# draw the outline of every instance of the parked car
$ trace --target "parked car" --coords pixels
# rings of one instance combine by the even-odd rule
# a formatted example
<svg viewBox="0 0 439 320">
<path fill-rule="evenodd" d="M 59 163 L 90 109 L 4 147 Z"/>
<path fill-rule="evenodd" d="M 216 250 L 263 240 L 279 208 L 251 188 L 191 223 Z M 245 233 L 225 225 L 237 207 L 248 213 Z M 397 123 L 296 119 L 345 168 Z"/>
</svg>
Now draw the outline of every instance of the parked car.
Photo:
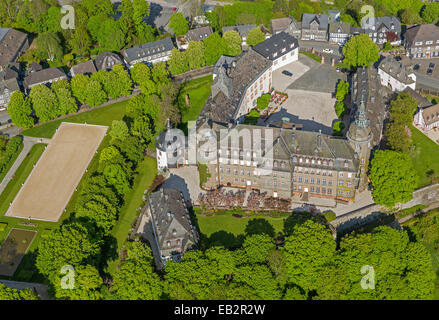
<svg viewBox="0 0 439 320">
<path fill-rule="evenodd" d="M 413 70 L 416 70 L 414 71 L 419 70 L 420 67 L 419 64 L 415 64 L 413 68 Z"/>
<path fill-rule="evenodd" d="M 290 77 L 294 75 L 290 72 L 286 70 L 283 70 L 282 73 L 283 74 Z"/>
<path fill-rule="evenodd" d="M 328 48 L 324 49 L 323 48 L 323 53 L 332 54 L 333 52 L 333 50 Z"/>
<path fill-rule="evenodd" d="M 395 59 L 397 61 L 401 61 L 402 60 L 401 56 L 396 56 Z"/>
<path fill-rule="evenodd" d="M 434 69 L 435 65 L 434 63 L 430 63 L 429 66 L 429 68 Z"/>
<path fill-rule="evenodd" d="M 336 68 L 336 72 L 340 72 L 342 70 L 340 68 Z"/>
<path fill-rule="evenodd" d="M 432 67 L 431 69 L 430 67 L 427 71 L 427 75 L 432 75 L 433 71 Z"/>
</svg>

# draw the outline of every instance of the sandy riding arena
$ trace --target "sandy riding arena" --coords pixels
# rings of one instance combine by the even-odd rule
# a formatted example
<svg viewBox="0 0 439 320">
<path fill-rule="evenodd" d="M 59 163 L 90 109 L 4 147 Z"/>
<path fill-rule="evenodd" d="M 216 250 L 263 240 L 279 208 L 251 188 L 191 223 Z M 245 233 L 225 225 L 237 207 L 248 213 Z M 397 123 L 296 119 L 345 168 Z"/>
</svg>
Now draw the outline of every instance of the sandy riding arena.
<svg viewBox="0 0 439 320">
<path fill-rule="evenodd" d="M 6 213 L 6 216 L 22 218 L 28 218 L 54 222 L 58 221 L 69 201 L 105 135 L 108 128 L 103 126 L 68 123 L 63 122 L 60 126 L 49 144 Z"/>
</svg>

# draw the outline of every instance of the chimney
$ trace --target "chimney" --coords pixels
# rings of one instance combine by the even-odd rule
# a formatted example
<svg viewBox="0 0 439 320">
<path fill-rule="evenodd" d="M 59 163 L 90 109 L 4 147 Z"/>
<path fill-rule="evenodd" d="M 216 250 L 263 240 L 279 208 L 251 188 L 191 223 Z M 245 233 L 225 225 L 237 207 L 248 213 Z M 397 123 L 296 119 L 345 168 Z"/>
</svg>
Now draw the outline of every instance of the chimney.
<svg viewBox="0 0 439 320">
<path fill-rule="evenodd" d="M 319 129 L 319 134 L 317 136 L 317 150 L 320 151 L 321 151 L 322 143 L 321 129 L 320 131 Z"/>
</svg>

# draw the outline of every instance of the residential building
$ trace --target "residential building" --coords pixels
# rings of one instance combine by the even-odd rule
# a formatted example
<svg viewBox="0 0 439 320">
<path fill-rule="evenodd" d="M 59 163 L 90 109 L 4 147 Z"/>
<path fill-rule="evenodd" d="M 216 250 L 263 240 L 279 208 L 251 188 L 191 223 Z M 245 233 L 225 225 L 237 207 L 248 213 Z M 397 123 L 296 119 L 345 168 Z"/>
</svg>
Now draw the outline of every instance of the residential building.
<svg viewBox="0 0 439 320">
<path fill-rule="evenodd" d="M 192 225 L 187 205 L 181 192 L 177 189 L 165 188 L 167 189 L 160 188 L 159 191 L 152 192 L 148 198 L 146 210 L 146 214 L 150 217 L 155 243 L 151 243 L 151 246 L 157 246 L 161 260 L 156 262 L 160 265 L 165 266 L 166 262 L 170 260 L 176 261 L 180 261 L 184 254 L 189 250 L 196 247 L 199 237 L 195 227 Z"/>
<path fill-rule="evenodd" d="M 46 69 L 31 73 L 25 77 L 24 82 L 24 88 L 27 92 L 34 86 L 41 84 L 47 84 L 55 82 L 62 79 L 67 80 L 67 76 L 62 69 L 54 67 Z"/>
<path fill-rule="evenodd" d="M 98 55 L 94 60 L 94 64 L 97 71 L 104 70 L 108 71 L 113 69 L 114 64 L 115 65 L 124 65 L 123 59 L 117 54 L 112 52 L 107 51 Z"/>
<path fill-rule="evenodd" d="M 28 65 L 26 72 L 26 76 L 27 75 L 34 72 L 42 71 L 43 69 L 43 67 L 39 64 L 33 61 L 32 63 Z"/>
<path fill-rule="evenodd" d="M 94 60 L 88 60 L 90 61 L 83 62 L 71 67 L 70 72 L 70 76 L 73 77 L 80 74 L 89 75 L 93 74 L 93 73 L 97 72 L 97 70 L 93 61 Z"/>
<path fill-rule="evenodd" d="M 406 87 L 408 88 L 404 89 L 404 92 L 406 92 L 416 101 L 418 108 L 425 108 L 431 106 L 432 106 L 432 104 L 430 100 L 423 96 L 422 95 L 411 88 L 410 87 Z"/>
<path fill-rule="evenodd" d="M 302 27 L 301 40 L 328 41 L 328 15 L 320 14 L 312 14 L 304 13 L 302 17 Z"/>
<path fill-rule="evenodd" d="M 378 44 L 384 44 L 388 42 L 393 45 L 401 45 L 401 25 L 400 21 L 397 17 L 389 16 L 386 17 L 371 17 L 363 19 L 361 23 L 364 33 L 368 34 L 372 41 Z"/>
<path fill-rule="evenodd" d="M 240 25 L 225 27 L 222 28 L 222 34 L 223 34 L 228 31 L 233 31 L 231 30 L 238 32 L 241 37 L 243 46 L 247 46 L 247 43 L 246 43 L 249 31 L 253 29 L 257 28 L 257 26 L 253 24 L 249 24 L 251 25 Z"/>
<path fill-rule="evenodd" d="M 422 108 L 418 108 L 418 110 L 414 117 L 414 121 L 415 125 L 424 131 L 428 131 L 433 129 L 435 128 L 439 128 L 439 104 L 435 104 L 437 105 L 434 105 Z"/>
<path fill-rule="evenodd" d="M 350 23 L 344 22 L 333 22 L 329 24 L 329 41 L 332 42 L 336 43 L 340 45 L 344 45 L 349 39 L 351 35 L 351 27 Z"/>
<path fill-rule="evenodd" d="M 15 91 L 19 91 L 20 89 L 17 79 L 17 78 L 12 77 L 14 78 L 4 79 L 0 80 L 0 111 L 3 110 L 7 109 L 9 101 L 11 96 Z"/>
<path fill-rule="evenodd" d="M 212 90 L 210 95 L 197 120 L 198 125 L 203 118 L 210 119 L 217 122 L 225 124 L 243 120 L 245 115 L 256 106 L 256 102 L 258 97 L 265 93 L 271 92 L 272 77 L 271 62 L 251 48 L 247 51 L 244 51 L 236 57 L 222 56 L 214 66 Z"/>
<path fill-rule="evenodd" d="M 407 56 L 411 58 L 423 58 L 428 59 L 436 57 L 439 57 L 439 27 L 433 24 L 424 24 L 415 26 L 407 30 L 404 35 L 405 39 L 404 44 L 406 51 Z"/>
<path fill-rule="evenodd" d="M 297 38 L 298 40 L 301 36 L 301 22 L 296 21 L 293 17 L 285 17 L 287 18 L 272 19 L 270 22 L 271 31 L 272 35 L 274 35 L 281 32 L 285 32 Z"/>
<path fill-rule="evenodd" d="M 174 44 L 171 38 L 167 38 L 160 40 L 143 44 L 142 45 L 122 50 L 121 53 L 125 60 L 125 64 L 132 66 L 137 63 L 140 62 L 151 64 L 159 62 L 164 62 L 168 60 L 171 54 L 172 49 L 174 48 Z"/>
<path fill-rule="evenodd" d="M 285 32 L 281 32 L 274 35 L 270 38 L 263 42 L 253 47 L 253 50 L 272 62 L 272 66 L 271 71 L 274 71 L 288 64 L 298 60 L 298 56 L 299 46 L 298 41 L 296 38 Z"/>
<path fill-rule="evenodd" d="M 409 87 L 415 91 L 416 85 L 416 76 L 413 71 L 404 66 L 401 62 L 397 61 L 391 56 L 383 58 L 379 64 L 378 71 L 381 81 L 381 85 L 385 86 L 390 87 L 392 91 L 397 92 L 402 91 Z"/>
<path fill-rule="evenodd" d="M 5 68 L 12 63 L 16 62 L 19 56 L 21 56 L 29 47 L 29 40 L 27 34 L 14 29 L 8 28 L 0 28 L 0 71 Z"/>
<path fill-rule="evenodd" d="M 185 50 L 189 47 L 188 46 L 191 41 L 202 41 L 206 39 L 209 35 L 213 33 L 212 27 L 208 26 L 204 26 L 206 27 L 202 27 L 189 30 L 185 36 L 178 36 L 176 37 L 177 47 L 181 50 Z"/>
</svg>

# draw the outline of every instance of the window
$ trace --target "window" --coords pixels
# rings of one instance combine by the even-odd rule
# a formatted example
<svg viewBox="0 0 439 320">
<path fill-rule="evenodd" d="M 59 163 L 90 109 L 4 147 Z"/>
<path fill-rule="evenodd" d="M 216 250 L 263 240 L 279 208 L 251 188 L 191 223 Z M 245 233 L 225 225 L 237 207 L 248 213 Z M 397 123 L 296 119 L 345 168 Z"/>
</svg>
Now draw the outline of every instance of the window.
<svg viewBox="0 0 439 320">
<path fill-rule="evenodd" d="M 332 189 L 328 189 L 327 192 L 328 194 L 332 194 Z"/>
<path fill-rule="evenodd" d="M 339 181 L 339 186 L 343 186 L 343 181 Z"/>
<path fill-rule="evenodd" d="M 221 166 L 219 169 L 220 173 L 223 173 L 223 168 Z"/>
<path fill-rule="evenodd" d="M 303 177 L 301 176 L 299 176 L 298 181 L 301 182 L 303 181 Z"/>
</svg>

